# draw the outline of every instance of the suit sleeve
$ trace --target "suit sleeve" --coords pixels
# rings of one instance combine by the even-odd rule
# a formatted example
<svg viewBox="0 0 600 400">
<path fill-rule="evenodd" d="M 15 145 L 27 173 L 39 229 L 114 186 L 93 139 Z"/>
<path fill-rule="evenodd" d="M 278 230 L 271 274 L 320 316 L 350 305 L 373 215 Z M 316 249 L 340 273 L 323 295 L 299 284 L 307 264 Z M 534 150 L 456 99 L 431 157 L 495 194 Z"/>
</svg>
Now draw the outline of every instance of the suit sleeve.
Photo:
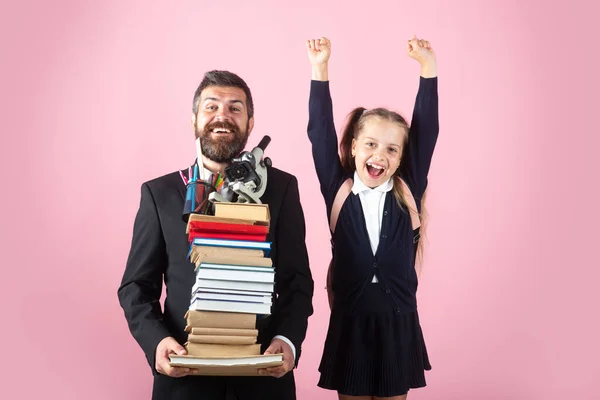
<svg viewBox="0 0 600 400">
<path fill-rule="evenodd" d="M 144 184 L 141 189 L 141 197 L 139 209 L 134 222 L 133 235 L 130 250 L 121 284 L 118 290 L 118 297 L 131 333 L 142 349 L 155 375 L 155 353 L 158 343 L 164 338 L 171 335 L 163 322 L 163 315 L 160 304 L 163 275 L 167 265 L 166 246 L 153 196 L 148 185 Z"/>
<path fill-rule="evenodd" d="M 277 226 L 276 239 L 277 253 L 274 262 L 276 267 L 275 286 L 277 297 L 274 303 L 272 313 L 277 325 L 274 334 L 286 337 L 293 343 L 296 350 L 296 363 L 299 359 L 301 346 L 306 334 L 309 316 L 313 314 L 312 300 L 314 289 L 314 284 L 309 266 L 308 256 L 305 241 L 305 220 L 299 196 L 297 179 L 292 177 L 285 192 Z"/>
</svg>

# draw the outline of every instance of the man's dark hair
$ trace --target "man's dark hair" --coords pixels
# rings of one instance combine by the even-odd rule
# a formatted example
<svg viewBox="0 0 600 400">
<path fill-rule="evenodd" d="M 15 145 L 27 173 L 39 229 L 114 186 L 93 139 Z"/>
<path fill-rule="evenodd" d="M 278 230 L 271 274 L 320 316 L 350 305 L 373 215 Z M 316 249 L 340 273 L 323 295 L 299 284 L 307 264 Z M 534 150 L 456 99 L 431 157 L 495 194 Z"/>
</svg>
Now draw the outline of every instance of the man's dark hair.
<svg viewBox="0 0 600 400">
<path fill-rule="evenodd" d="M 194 115 L 197 115 L 201 92 L 207 87 L 211 86 L 228 87 L 234 87 L 242 89 L 246 96 L 246 104 L 248 116 L 248 119 L 252 118 L 254 111 L 253 102 L 250 90 L 245 81 L 237 75 L 228 71 L 213 70 L 205 73 L 204 77 L 197 89 L 194 95 L 193 104 L 193 111 Z"/>
</svg>

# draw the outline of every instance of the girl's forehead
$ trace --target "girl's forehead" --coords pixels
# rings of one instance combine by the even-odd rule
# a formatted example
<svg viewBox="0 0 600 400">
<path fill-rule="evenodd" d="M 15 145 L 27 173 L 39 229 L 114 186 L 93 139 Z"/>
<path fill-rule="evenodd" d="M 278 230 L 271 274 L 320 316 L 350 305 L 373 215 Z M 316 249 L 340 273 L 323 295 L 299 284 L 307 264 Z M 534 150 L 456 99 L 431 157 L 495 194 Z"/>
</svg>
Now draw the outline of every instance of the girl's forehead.
<svg viewBox="0 0 600 400">
<path fill-rule="evenodd" d="M 359 133 L 360 136 L 368 136 L 374 138 L 385 138 L 389 140 L 396 139 L 401 142 L 402 142 L 406 134 L 406 130 L 404 126 L 399 123 L 385 119 L 377 118 L 368 118 L 363 125 L 363 126 Z"/>
</svg>

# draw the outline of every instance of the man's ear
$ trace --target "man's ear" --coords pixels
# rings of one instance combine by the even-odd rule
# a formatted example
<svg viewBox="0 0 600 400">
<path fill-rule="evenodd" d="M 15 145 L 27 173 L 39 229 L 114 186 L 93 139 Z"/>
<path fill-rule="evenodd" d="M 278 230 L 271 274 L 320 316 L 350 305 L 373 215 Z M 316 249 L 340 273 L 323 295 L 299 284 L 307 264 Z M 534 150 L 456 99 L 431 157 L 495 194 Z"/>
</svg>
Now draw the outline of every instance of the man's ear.
<svg viewBox="0 0 600 400">
<path fill-rule="evenodd" d="M 196 115 L 193 113 L 192 115 L 191 122 L 194 129 L 195 131 L 196 125 Z"/>
<path fill-rule="evenodd" d="M 248 122 L 248 136 L 250 135 L 253 129 L 254 125 L 254 117 L 251 117 Z"/>
</svg>

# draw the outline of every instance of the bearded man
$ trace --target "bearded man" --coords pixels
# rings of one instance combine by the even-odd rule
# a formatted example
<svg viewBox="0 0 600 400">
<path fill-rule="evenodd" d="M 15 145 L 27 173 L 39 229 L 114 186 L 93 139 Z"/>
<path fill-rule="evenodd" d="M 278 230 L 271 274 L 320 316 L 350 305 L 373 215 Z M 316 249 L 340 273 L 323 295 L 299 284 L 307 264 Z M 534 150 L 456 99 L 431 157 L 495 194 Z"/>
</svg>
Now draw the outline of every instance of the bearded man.
<svg viewBox="0 0 600 400">
<path fill-rule="evenodd" d="M 257 320 L 258 338 L 263 353 L 283 353 L 283 366 L 260 370 L 261 377 L 198 376 L 194 368 L 173 367 L 169 365 L 169 354 L 186 354 L 185 314 L 189 307 L 192 288 L 196 279 L 193 265 L 187 257 L 189 245 L 182 214 L 190 168 L 174 172 L 141 184 L 141 200 L 134 224 L 131 246 L 118 294 L 131 334 L 144 352 L 154 377 L 152 399 L 194 399 L 223 400 L 232 398 L 241 400 L 296 399 L 293 369 L 297 365 L 306 333 L 309 316 L 313 313 L 312 300 L 314 285 L 309 266 L 305 240 L 305 220 L 299 197 L 298 183 L 295 176 L 269 166 L 267 185 L 260 202 L 270 205 L 271 225 L 267 240 L 272 243 L 271 257 L 275 268 L 275 289 L 270 316 Z M 244 80 L 229 71 L 211 71 L 206 73 L 195 93 L 193 101 L 192 125 L 202 147 L 202 160 L 194 160 L 207 176 L 216 173 L 222 174 L 231 161 L 243 151 L 254 126 L 254 106 L 250 90 Z M 163 282 L 167 285 L 163 311 L 160 302 Z M 221 193 L 224 197 L 235 200 L 225 184 Z"/>
</svg>

